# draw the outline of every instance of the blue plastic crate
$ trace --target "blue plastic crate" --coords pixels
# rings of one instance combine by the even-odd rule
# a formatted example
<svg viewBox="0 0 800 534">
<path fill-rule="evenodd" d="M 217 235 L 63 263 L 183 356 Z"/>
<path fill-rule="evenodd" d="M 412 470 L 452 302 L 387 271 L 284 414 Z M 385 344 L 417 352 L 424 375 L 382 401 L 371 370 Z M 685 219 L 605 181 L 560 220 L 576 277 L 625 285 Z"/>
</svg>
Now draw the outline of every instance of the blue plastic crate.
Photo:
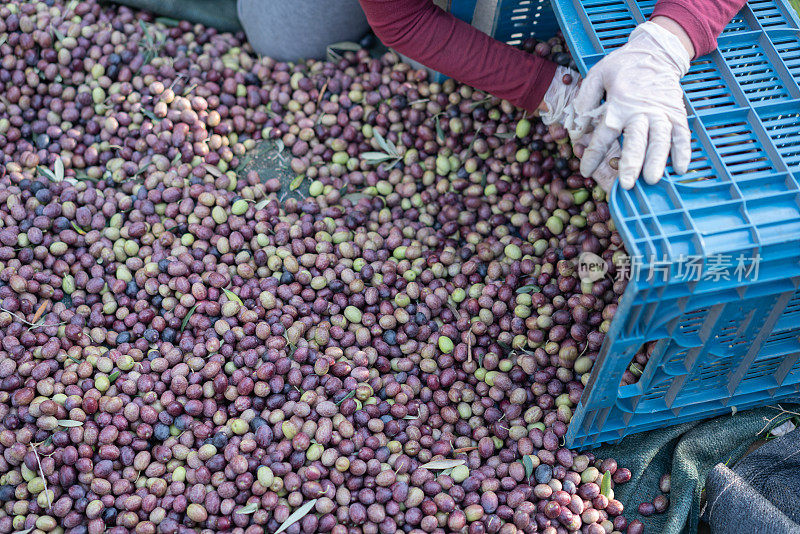
<svg viewBox="0 0 800 534">
<path fill-rule="evenodd" d="M 638 432 L 778 401 L 800 394 L 800 24 L 792 8 L 781 0 L 755 0 L 748 3 L 720 35 L 718 50 L 693 61 L 689 72 L 682 82 L 692 135 L 692 161 L 688 174 L 680 176 L 668 166 L 664 180 L 652 187 L 640 183 L 629 192 L 616 187 L 609 198 L 612 216 L 630 255 L 640 259 L 643 273 L 659 266 L 654 278 L 637 277 L 628 284 L 569 429 L 566 442 L 571 446 L 590 447 Z M 578 67 L 584 73 L 608 52 L 624 44 L 633 28 L 651 15 L 655 0 L 554 0 L 554 9 Z M 685 280 L 681 273 L 687 256 L 698 257 L 706 273 L 718 258 L 760 258 L 757 278 Z M 646 343 L 656 344 L 638 383 L 620 386 L 621 376 L 638 350 Z"/>
<path fill-rule="evenodd" d="M 555 16 L 550 0 L 453 0 L 453 10 L 454 14 L 463 13 L 471 17 L 462 20 L 468 20 L 486 33 L 499 40 L 509 44 L 516 45 L 529 38 L 534 37 L 541 39 L 548 39 L 559 31 L 558 21 Z"/>
</svg>

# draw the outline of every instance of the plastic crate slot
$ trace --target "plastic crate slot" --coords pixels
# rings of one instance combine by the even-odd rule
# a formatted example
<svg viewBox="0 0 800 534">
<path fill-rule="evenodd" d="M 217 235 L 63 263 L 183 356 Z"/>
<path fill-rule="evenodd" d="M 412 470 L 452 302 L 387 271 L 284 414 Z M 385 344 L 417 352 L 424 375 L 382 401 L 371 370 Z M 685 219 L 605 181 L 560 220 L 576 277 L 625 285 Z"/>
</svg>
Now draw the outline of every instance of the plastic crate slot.
<svg viewBox="0 0 800 534">
<path fill-rule="evenodd" d="M 762 381 L 769 375 L 773 375 L 780 365 L 783 360 L 783 356 L 754 363 L 750 368 L 742 381 L 742 385 L 755 380 Z M 774 383 L 768 385 L 778 385 L 777 379 Z"/>
<path fill-rule="evenodd" d="M 675 396 L 675 400 L 669 405 L 674 406 L 684 400 L 687 395 L 692 395 L 698 392 L 708 392 L 708 390 L 722 388 L 727 382 L 727 375 L 732 367 L 732 363 L 731 358 L 725 358 L 702 364 L 694 373 L 682 386 L 679 393 Z"/>
<path fill-rule="evenodd" d="M 607 7 L 622 10 L 627 10 L 627 7 L 624 1 L 616 0 L 588 0 L 581 3 L 583 7 L 587 9 L 592 8 L 600 8 Z"/>
<path fill-rule="evenodd" d="M 680 234 L 669 236 L 668 240 L 670 252 L 670 256 L 673 258 L 696 256 L 702 253 L 702 246 L 698 238 L 697 232 L 694 230 L 693 225 L 690 224 L 685 231 Z M 680 285 L 681 280 L 677 286 L 674 282 L 670 284 L 669 289 L 673 289 L 684 295 L 687 288 Z"/>
<path fill-rule="evenodd" d="M 745 178 L 737 181 L 736 186 L 741 194 L 742 198 L 747 199 L 772 198 L 775 194 L 784 193 L 792 191 L 798 191 L 797 185 L 794 182 L 788 175 L 784 174 L 749 179 Z"/>
<path fill-rule="evenodd" d="M 767 171 L 772 170 L 772 165 L 763 149 L 746 121 L 742 119 L 732 123 L 727 122 L 720 124 L 706 124 L 706 129 L 713 144 L 731 174 L 736 175 Z"/>
<path fill-rule="evenodd" d="M 767 314 L 759 314 L 755 309 L 745 310 L 741 308 L 735 308 L 732 310 L 725 310 L 726 314 L 734 314 L 737 318 L 729 320 L 727 325 L 714 337 L 714 342 L 723 348 L 734 349 L 732 352 L 728 351 L 728 355 L 733 354 L 744 355 L 748 347 L 747 343 L 754 333 L 761 329 L 767 317 Z M 743 353 L 735 349 L 745 349 Z M 708 347 L 708 350 L 714 350 L 713 347 Z"/>
<path fill-rule="evenodd" d="M 747 214 L 743 211 L 741 202 L 736 200 L 723 203 L 719 203 L 715 206 L 702 207 L 690 210 L 690 216 L 696 228 L 706 239 L 706 252 L 710 254 L 708 238 L 715 235 L 731 236 L 736 235 L 745 236 L 741 232 L 749 232 Z"/>
<path fill-rule="evenodd" d="M 785 238 L 791 234 L 794 227 L 794 235 L 800 235 L 798 231 L 800 222 L 800 192 L 788 192 L 745 201 L 747 211 L 753 224 L 757 226 L 761 234 L 769 230 L 774 226 L 783 230 L 782 235 Z M 779 233 L 776 238 L 782 237 Z"/>
<path fill-rule="evenodd" d="M 637 402 L 633 402 L 629 404 L 630 411 L 634 411 L 638 409 L 644 411 L 669 409 L 669 406 L 666 401 L 665 396 L 673 381 L 669 381 L 662 384 L 645 394 L 640 396 Z"/>
<path fill-rule="evenodd" d="M 791 330 L 778 333 L 774 333 L 769 336 L 764 346 L 767 349 L 771 349 L 778 345 L 791 345 L 800 348 L 800 327 Z"/>
<path fill-rule="evenodd" d="M 728 34 L 751 30 L 751 29 L 741 12 L 734 17 L 728 25 L 723 29 L 722 34 Z"/>
<path fill-rule="evenodd" d="M 793 297 L 790 301 L 785 310 L 784 315 L 795 313 L 800 313 L 800 291 L 798 291 Z"/>
<path fill-rule="evenodd" d="M 773 39 L 773 45 L 777 53 L 795 80 L 800 80 L 800 43 L 797 36 L 794 37 L 780 38 Z"/>
<path fill-rule="evenodd" d="M 678 328 L 684 335 L 697 333 L 705 320 L 707 314 L 709 310 L 707 309 L 701 309 L 686 315 L 679 322 Z"/>
<path fill-rule="evenodd" d="M 687 98 L 696 112 L 712 108 L 728 107 L 737 106 L 731 91 L 727 86 L 713 61 L 707 56 L 693 62 L 688 74 L 682 79 L 681 83 Z"/>
<path fill-rule="evenodd" d="M 625 6 L 621 6 L 617 3 L 599 4 L 595 6 L 585 6 L 588 19 L 592 23 L 594 31 L 604 50 L 609 50 L 624 45 L 627 41 L 629 35 L 636 25 L 636 21 L 632 17 Z"/>
<path fill-rule="evenodd" d="M 686 184 L 698 182 L 707 182 L 717 180 L 718 177 L 702 146 L 693 138 L 692 149 L 692 158 L 686 173 L 682 175 L 674 174 L 676 183 Z M 667 171 L 674 173 L 671 162 Z"/>
<path fill-rule="evenodd" d="M 683 182 L 690 184 L 698 180 L 687 179 L 685 180 L 675 180 L 676 191 L 680 194 L 684 210 L 690 210 L 706 206 L 712 204 L 726 203 L 739 197 L 735 187 L 729 182 L 718 181 L 713 183 L 703 184 L 703 188 L 684 184 Z"/>
<path fill-rule="evenodd" d="M 786 19 L 774 0 L 751 0 L 748 4 L 753 13 L 756 18 L 765 29 L 788 26 Z"/>
<path fill-rule="evenodd" d="M 686 360 L 688 352 L 688 349 L 683 349 L 678 352 L 663 364 L 663 368 L 668 374 L 675 375 L 682 374 L 688 371 L 686 364 Z"/>
<path fill-rule="evenodd" d="M 762 122 L 770 137 L 789 168 L 793 170 L 800 170 L 800 108 L 796 108 L 790 112 L 786 110 L 782 112 L 760 113 Z"/>
<path fill-rule="evenodd" d="M 738 329 L 738 323 L 732 320 L 724 327 L 716 337 L 716 341 L 721 343 L 725 343 L 732 340 L 736 337 Z"/>
<path fill-rule="evenodd" d="M 782 98 L 789 98 L 788 90 L 769 61 L 763 49 L 758 42 L 752 39 L 748 39 L 746 44 L 736 43 L 724 44 L 719 47 L 719 51 L 736 80 L 750 101 L 761 101 Z"/>
<path fill-rule="evenodd" d="M 792 369 L 800 357 L 800 350 L 795 350 L 793 353 L 783 356 L 777 369 L 773 375 L 780 386 L 790 386 L 799 382 L 797 379 L 791 379 L 790 374 Z"/>
<path fill-rule="evenodd" d="M 664 182 L 654 187 L 647 188 L 646 194 L 641 188 L 635 188 L 631 193 L 637 196 L 636 202 L 638 209 L 633 210 L 634 217 L 641 217 L 642 212 L 668 212 L 677 210 L 681 208 L 680 199 L 676 195 L 668 183 Z"/>
<path fill-rule="evenodd" d="M 684 212 L 677 212 L 675 213 L 668 213 L 658 217 L 658 222 L 665 233 L 674 234 L 684 232 L 688 229 L 692 229 L 691 223 Z"/>
<path fill-rule="evenodd" d="M 636 2 L 641 13 L 645 19 L 649 19 L 654 9 L 656 3 L 655 0 L 638 0 Z"/>
</svg>

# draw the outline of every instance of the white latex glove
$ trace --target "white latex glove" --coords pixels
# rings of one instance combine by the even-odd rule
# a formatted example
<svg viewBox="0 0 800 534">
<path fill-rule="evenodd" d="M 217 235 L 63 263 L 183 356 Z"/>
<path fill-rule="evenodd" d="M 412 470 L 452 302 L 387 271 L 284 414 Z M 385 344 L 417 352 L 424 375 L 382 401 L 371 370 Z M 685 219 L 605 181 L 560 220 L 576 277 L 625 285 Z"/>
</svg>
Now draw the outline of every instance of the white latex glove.
<svg viewBox="0 0 800 534">
<path fill-rule="evenodd" d="M 566 128 L 569 134 L 571 142 L 575 145 L 590 146 L 593 122 L 586 116 L 578 117 L 573 108 L 572 103 L 579 92 L 581 81 L 579 73 L 563 66 L 559 66 L 543 100 L 548 110 L 540 112 L 540 117 L 543 123 L 549 125 L 555 123 L 560 124 Z M 606 149 L 600 161 L 596 163 L 591 173 L 583 176 L 591 176 L 606 192 L 610 191 L 618 171 L 611 166 L 610 161 L 615 158 L 619 159 L 621 150 L 618 141 L 614 140 Z M 570 84 L 563 84 L 564 75 L 569 75 L 572 79 Z"/>
<path fill-rule="evenodd" d="M 670 150 L 674 170 L 683 175 L 688 169 L 691 157 L 691 140 L 680 82 L 690 67 L 690 54 L 673 33 L 657 24 L 648 21 L 638 26 L 631 34 L 627 44 L 607 56 L 591 69 L 572 103 L 576 117 L 574 121 L 579 132 L 595 124 L 594 135 L 581 160 L 581 171 L 584 176 L 592 175 L 620 134 L 624 132 L 622 153 L 619 169 L 621 185 L 627 189 L 632 188 L 642 169 L 645 181 L 651 185 L 662 178 Z M 604 93 L 606 101 L 601 104 Z"/>
</svg>

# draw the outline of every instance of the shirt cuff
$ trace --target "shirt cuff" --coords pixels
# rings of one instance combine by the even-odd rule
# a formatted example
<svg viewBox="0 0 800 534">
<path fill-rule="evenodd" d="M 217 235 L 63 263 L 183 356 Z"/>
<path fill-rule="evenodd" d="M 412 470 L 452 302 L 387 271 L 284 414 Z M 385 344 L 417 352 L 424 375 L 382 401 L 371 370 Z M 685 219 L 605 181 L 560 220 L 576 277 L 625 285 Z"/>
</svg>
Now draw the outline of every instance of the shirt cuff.
<svg viewBox="0 0 800 534">
<path fill-rule="evenodd" d="M 536 58 L 539 62 L 538 68 L 532 71 L 537 73 L 537 76 L 532 78 L 523 98 L 523 101 L 518 104 L 531 114 L 536 111 L 543 99 L 554 77 L 558 65 L 550 61 L 540 58 Z"/>
</svg>

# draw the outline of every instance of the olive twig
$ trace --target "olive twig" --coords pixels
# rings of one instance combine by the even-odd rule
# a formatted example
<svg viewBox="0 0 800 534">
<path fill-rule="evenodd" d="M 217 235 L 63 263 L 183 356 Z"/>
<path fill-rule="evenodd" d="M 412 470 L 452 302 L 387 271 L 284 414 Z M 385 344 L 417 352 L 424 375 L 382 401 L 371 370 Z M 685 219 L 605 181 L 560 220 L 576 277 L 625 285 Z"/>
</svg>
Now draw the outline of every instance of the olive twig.
<svg viewBox="0 0 800 534">
<path fill-rule="evenodd" d="M 48 505 L 48 510 L 52 507 L 52 503 L 49 494 L 47 486 L 47 480 L 44 473 L 36 446 L 33 444 L 31 444 L 32 451 L 33 451 L 38 465 L 41 478 L 42 478 L 45 495 Z"/>
</svg>

